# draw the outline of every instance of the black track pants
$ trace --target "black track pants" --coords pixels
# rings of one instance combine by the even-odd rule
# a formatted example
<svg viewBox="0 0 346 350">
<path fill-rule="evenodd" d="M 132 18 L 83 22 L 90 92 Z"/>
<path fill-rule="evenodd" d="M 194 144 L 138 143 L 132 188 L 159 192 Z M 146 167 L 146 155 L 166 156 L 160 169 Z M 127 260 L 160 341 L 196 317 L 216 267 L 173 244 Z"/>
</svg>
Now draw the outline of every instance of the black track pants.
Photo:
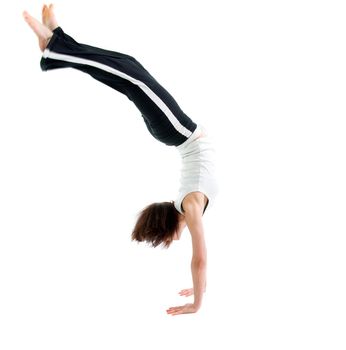
<svg viewBox="0 0 346 350">
<path fill-rule="evenodd" d="M 41 61 L 41 67 L 44 71 L 52 69 L 71 67 L 87 73 L 99 81 L 126 95 L 137 107 L 140 111 L 148 129 L 153 136 L 158 140 L 170 146 L 178 146 L 188 139 L 195 130 L 197 126 L 181 109 L 174 99 L 150 74 L 136 59 L 128 55 L 121 53 L 102 49 L 76 42 L 73 38 L 64 33 L 62 29 L 59 27 L 53 31 L 53 36 L 43 54 Z"/>
</svg>

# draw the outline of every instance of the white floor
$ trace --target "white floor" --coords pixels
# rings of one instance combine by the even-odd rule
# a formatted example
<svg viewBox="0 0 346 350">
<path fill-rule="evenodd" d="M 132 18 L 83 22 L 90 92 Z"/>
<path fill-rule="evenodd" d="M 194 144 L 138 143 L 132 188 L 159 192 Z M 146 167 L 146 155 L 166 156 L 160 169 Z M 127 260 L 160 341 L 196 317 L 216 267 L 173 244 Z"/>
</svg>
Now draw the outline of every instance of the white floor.
<svg viewBox="0 0 346 350">
<path fill-rule="evenodd" d="M 24 9 L 39 16 L 41 1 L 19 1 L 2 6 L 3 31 L 1 65 L 0 144 L 0 350 L 144 349 L 195 349 L 199 347 L 224 350 L 345 349 L 346 306 L 345 267 L 346 199 L 345 132 L 345 22 L 342 1 L 241 1 L 166 2 L 149 0 L 128 2 L 97 1 L 98 6 L 79 1 L 54 3 L 61 26 L 79 41 L 131 54 L 140 60 L 172 94 L 186 113 L 208 129 L 217 146 L 221 191 L 217 203 L 205 215 L 209 259 L 207 291 L 202 309 L 197 314 L 172 317 L 165 314 L 166 308 L 187 302 L 178 295 L 179 290 L 190 286 L 190 243 L 188 231 L 170 250 L 154 249 L 132 243 L 129 239 L 137 212 L 150 201 L 174 199 L 179 180 L 179 159 L 176 151 L 157 142 L 149 135 L 136 108 L 123 96 L 74 70 L 40 73 L 39 54 L 34 37 L 20 17 Z"/>
</svg>

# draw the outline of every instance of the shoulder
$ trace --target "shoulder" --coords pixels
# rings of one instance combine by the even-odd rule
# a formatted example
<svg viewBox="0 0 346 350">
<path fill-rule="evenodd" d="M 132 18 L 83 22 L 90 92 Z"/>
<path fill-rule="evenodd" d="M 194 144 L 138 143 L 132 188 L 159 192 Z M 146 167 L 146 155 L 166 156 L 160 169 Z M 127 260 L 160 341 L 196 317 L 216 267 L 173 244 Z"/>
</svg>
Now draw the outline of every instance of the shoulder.
<svg viewBox="0 0 346 350">
<path fill-rule="evenodd" d="M 204 209 L 206 201 L 207 201 L 206 197 L 203 193 L 199 192 L 191 192 L 183 199 L 182 206 L 186 217 L 190 214 L 195 215 L 199 213 L 202 217 Z"/>
</svg>

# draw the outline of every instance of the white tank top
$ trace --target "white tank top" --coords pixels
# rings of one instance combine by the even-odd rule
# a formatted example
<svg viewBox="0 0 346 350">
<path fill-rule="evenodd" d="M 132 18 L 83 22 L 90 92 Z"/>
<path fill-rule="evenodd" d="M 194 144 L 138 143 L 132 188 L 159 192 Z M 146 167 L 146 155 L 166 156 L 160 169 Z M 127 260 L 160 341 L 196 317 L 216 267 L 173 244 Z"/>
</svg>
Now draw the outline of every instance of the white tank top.
<svg viewBox="0 0 346 350">
<path fill-rule="evenodd" d="M 176 147 L 180 153 L 182 161 L 180 184 L 179 192 L 177 198 L 174 202 L 175 208 L 183 215 L 182 203 L 187 194 L 194 192 L 202 192 L 208 199 L 208 208 L 212 205 L 216 196 L 218 189 L 215 172 L 215 150 L 204 128 L 199 125 L 192 135 L 182 144 Z M 199 137 L 202 133 L 205 135 Z"/>
</svg>

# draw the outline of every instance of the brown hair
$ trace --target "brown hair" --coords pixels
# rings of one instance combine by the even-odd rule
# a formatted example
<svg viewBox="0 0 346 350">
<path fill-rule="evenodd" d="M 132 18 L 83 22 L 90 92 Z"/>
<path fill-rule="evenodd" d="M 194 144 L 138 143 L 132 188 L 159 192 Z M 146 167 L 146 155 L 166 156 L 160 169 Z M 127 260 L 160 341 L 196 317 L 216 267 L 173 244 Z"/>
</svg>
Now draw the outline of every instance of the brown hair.
<svg viewBox="0 0 346 350">
<path fill-rule="evenodd" d="M 140 242 L 144 241 L 150 244 L 154 247 L 156 247 L 161 244 L 166 248 L 168 248 L 172 242 L 175 233 L 179 225 L 179 220 L 178 213 L 174 206 L 174 202 L 163 202 L 159 203 L 154 203 L 149 205 L 140 212 L 136 223 L 132 233 L 132 240 Z"/>
</svg>

